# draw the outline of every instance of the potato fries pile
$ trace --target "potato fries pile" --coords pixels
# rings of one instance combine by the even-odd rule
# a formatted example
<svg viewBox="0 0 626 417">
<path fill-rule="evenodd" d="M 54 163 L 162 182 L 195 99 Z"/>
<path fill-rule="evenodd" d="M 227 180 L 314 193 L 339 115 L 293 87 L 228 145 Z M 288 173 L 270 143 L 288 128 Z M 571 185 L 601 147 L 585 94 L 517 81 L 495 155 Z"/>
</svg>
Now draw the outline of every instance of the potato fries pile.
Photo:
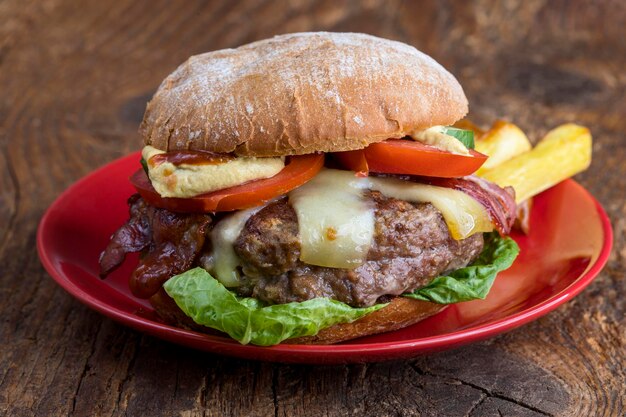
<svg viewBox="0 0 626 417">
<path fill-rule="evenodd" d="M 475 150 L 489 156 L 489 158 L 476 174 L 502 187 L 511 186 L 515 189 L 517 204 L 521 203 L 564 180 L 587 169 L 591 163 L 592 137 L 587 128 L 574 124 L 564 124 L 552 130 L 533 148 L 524 132 L 514 124 L 502 121 L 496 121 L 489 130 L 483 132 L 470 122 L 461 120 L 460 126 L 474 130 L 476 137 Z"/>
</svg>

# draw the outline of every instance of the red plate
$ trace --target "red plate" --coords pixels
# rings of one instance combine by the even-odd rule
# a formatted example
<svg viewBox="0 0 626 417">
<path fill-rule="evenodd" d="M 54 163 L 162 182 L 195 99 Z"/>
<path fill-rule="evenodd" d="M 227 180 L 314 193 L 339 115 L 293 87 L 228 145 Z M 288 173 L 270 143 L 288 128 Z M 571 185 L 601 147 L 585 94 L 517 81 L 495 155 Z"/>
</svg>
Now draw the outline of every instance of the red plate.
<svg viewBox="0 0 626 417">
<path fill-rule="evenodd" d="M 127 280 L 137 259 L 131 256 L 124 265 L 104 281 L 98 278 L 98 257 L 111 235 L 128 217 L 126 199 L 134 192 L 127 178 L 137 169 L 140 156 L 136 153 L 115 161 L 92 173 L 72 186 L 58 198 L 43 217 L 38 232 L 38 251 L 43 265 L 57 283 L 83 303 L 109 317 L 136 329 L 172 342 L 215 353 L 251 359 L 286 362 L 311 363 L 337 363 L 375 361 L 409 357 L 450 348 L 490 337 L 512 329 L 550 312 L 582 291 L 605 265 L 612 246 L 612 232 L 607 215 L 595 199 L 576 182 L 569 179 L 536 197 L 531 218 L 531 235 L 512 235 L 521 247 L 521 253 L 512 268 L 499 275 L 487 299 L 457 304 L 426 320 L 402 330 L 364 338 L 336 345 L 314 346 L 284 344 L 267 348 L 243 345 L 224 337 L 210 336 L 169 326 L 158 321 L 150 305 L 144 300 L 133 298 L 127 286 Z"/>
</svg>

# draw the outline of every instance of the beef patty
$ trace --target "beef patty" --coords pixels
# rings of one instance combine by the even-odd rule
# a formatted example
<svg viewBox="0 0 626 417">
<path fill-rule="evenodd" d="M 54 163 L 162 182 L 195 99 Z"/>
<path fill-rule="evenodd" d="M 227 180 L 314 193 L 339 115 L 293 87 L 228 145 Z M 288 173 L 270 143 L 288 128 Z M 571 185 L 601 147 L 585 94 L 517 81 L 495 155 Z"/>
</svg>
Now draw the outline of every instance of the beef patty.
<svg viewBox="0 0 626 417">
<path fill-rule="evenodd" d="M 371 192 L 365 197 L 373 200 L 375 207 L 375 224 L 374 239 L 365 262 L 354 270 L 313 266 L 300 261 L 300 247 L 298 221 L 294 210 L 285 199 L 269 204 L 250 218 L 235 242 L 234 248 L 241 261 L 242 286 L 237 289 L 241 295 L 252 296 L 272 304 L 307 300 L 318 297 L 328 297 L 355 306 L 367 306 L 425 285 L 437 276 L 467 265 L 480 254 L 484 241 L 481 233 L 460 241 L 453 240 L 443 217 L 435 207 L 428 203 L 414 204 L 383 196 L 377 192 Z M 130 286 L 137 297 L 148 298 L 158 291 L 165 280 L 198 264 L 210 268 L 203 260 L 211 258 L 211 247 L 208 235 L 210 227 L 220 219 L 207 214 L 181 214 L 151 207 L 137 195 L 129 198 L 130 218 L 114 235 L 101 257 L 100 262 L 103 277 L 118 266 L 128 252 L 145 251 L 130 280 Z"/>
<path fill-rule="evenodd" d="M 242 286 L 240 292 L 273 304 L 302 301 L 319 297 L 327 297 L 338 300 L 353 306 L 370 306 L 390 295 L 398 295 L 425 285 L 439 275 L 466 266 L 480 254 L 484 243 L 482 234 L 476 234 L 459 242 L 453 239 L 441 214 L 434 206 L 428 203 L 415 204 L 383 196 L 377 192 L 371 192 L 368 197 L 373 199 L 375 204 L 375 226 L 374 239 L 366 260 L 362 265 L 354 269 L 340 269 L 308 265 L 299 260 L 300 246 L 297 217 L 295 212 L 285 199 L 268 205 L 250 218 L 235 243 L 235 251 L 241 259 Z"/>
</svg>

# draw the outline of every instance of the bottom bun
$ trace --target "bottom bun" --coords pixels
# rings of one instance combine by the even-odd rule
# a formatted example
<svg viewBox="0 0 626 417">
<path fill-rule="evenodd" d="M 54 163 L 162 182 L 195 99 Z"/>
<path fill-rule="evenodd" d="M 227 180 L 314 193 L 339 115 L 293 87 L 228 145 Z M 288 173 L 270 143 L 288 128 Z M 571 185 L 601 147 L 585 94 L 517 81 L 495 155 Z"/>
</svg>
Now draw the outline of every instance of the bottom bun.
<svg viewBox="0 0 626 417">
<path fill-rule="evenodd" d="M 441 311 L 448 306 L 402 297 L 395 297 L 387 306 L 350 323 L 342 323 L 320 330 L 317 335 L 300 337 L 286 340 L 282 343 L 290 344 L 332 344 L 361 337 L 400 329 L 416 323 Z M 224 333 L 195 323 L 191 318 L 184 314 L 162 288 L 157 294 L 150 298 L 150 302 L 161 319 L 167 323 L 175 326 L 214 335 L 224 335 Z"/>
</svg>

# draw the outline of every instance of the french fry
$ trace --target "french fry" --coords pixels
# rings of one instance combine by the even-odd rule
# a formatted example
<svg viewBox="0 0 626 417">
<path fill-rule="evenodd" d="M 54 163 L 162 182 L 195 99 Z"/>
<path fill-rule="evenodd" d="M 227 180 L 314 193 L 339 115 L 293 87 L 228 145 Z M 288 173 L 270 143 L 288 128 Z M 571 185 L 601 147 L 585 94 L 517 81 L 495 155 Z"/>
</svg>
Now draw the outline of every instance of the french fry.
<svg viewBox="0 0 626 417">
<path fill-rule="evenodd" d="M 475 142 L 475 150 L 490 157 L 475 174 L 480 176 L 487 171 L 510 159 L 531 149 L 531 144 L 527 137 L 521 129 L 514 124 L 499 120 L 494 123 L 490 129 Z"/>
<path fill-rule="evenodd" d="M 513 186 L 516 192 L 516 201 L 520 203 L 548 188 L 588 168 L 591 162 L 591 150 L 592 140 L 590 132 L 587 128 L 574 124 L 564 124 L 550 131 L 533 149 L 482 173 L 482 177 L 501 186 Z"/>
</svg>

